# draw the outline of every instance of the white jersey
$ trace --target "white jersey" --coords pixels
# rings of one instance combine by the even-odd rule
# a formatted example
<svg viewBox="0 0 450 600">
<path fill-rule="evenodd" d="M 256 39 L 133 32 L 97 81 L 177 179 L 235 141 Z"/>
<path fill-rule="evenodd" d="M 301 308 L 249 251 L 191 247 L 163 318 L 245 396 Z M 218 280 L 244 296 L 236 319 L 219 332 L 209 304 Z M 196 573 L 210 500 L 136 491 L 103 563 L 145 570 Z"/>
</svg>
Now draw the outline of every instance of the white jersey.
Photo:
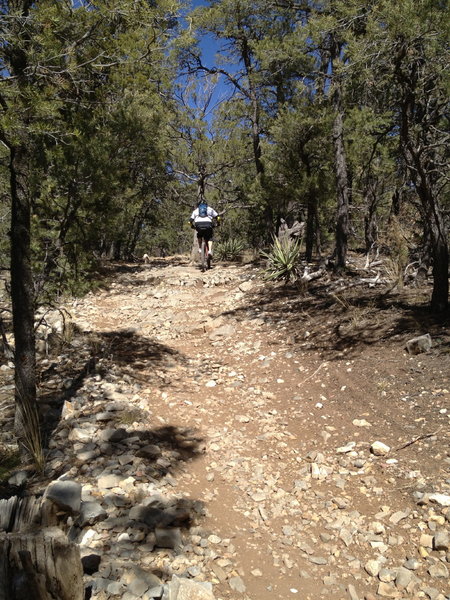
<svg viewBox="0 0 450 600">
<path fill-rule="evenodd" d="M 200 224 L 212 223 L 214 218 L 218 218 L 218 214 L 212 207 L 208 206 L 207 209 L 207 216 L 203 217 L 199 216 L 199 209 L 197 208 L 192 212 L 191 219 L 194 223 L 195 224 Z"/>
</svg>

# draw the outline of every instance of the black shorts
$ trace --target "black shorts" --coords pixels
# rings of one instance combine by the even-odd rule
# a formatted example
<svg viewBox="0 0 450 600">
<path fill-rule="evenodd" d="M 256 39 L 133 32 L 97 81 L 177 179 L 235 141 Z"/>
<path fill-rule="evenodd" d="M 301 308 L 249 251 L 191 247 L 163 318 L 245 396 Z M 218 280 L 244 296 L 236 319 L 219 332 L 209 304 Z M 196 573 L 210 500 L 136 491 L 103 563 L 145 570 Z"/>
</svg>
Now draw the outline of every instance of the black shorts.
<svg viewBox="0 0 450 600">
<path fill-rule="evenodd" d="M 196 224 L 195 227 L 197 231 L 197 237 L 199 240 L 203 239 L 207 242 L 212 240 L 213 236 L 213 229 L 212 225 L 210 225 Z"/>
</svg>

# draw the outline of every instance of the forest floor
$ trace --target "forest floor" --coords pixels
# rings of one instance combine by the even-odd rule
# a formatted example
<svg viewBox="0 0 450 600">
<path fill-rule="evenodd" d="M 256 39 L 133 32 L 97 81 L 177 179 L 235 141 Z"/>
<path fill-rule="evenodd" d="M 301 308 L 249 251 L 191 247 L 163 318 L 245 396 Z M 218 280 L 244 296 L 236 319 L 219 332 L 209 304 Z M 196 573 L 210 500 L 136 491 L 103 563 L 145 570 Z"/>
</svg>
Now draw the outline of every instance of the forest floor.
<svg viewBox="0 0 450 600">
<path fill-rule="evenodd" d="M 450 456 L 450 335 L 447 321 L 433 319 L 425 308 L 426 290 L 411 288 L 384 297 L 379 289 L 354 284 L 357 278 L 338 281 L 317 280 L 304 289 L 264 282 L 256 265 L 219 264 L 204 275 L 182 258 L 155 259 L 148 265 L 119 265 L 104 289 L 66 305 L 79 330 L 103 340 L 96 348 L 112 370 L 130 407 L 122 416 L 122 428 L 180 432 L 179 460 L 168 465 L 160 487 L 203 508 L 188 525 L 183 524 L 184 558 L 178 566 L 176 551 L 163 550 L 165 572 L 184 574 L 195 580 L 212 582 L 215 599 L 244 600 L 415 598 L 449 598 Z M 433 345 L 428 352 L 410 356 L 404 348 L 409 338 L 430 333 Z M 374 455 L 370 446 L 378 440 L 390 447 L 386 454 Z M 78 479 L 89 479 L 89 466 L 70 471 Z"/>
</svg>

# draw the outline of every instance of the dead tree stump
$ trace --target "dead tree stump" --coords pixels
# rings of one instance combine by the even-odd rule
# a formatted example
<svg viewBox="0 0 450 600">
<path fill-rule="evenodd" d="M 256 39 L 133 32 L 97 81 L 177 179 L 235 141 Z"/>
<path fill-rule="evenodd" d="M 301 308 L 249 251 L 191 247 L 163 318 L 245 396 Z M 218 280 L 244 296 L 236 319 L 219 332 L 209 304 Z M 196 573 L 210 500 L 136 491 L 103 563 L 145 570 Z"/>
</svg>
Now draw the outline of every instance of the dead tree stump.
<svg viewBox="0 0 450 600">
<path fill-rule="evenodd" d="M 69 542 L 65 534 L 59 529 L 55 527 L 42 529 L 38 532 L 24 533 L 0 533 L 0 600 L 83 600 L 84 596 L 83 573 L 78 545 Z"/>
</svg>

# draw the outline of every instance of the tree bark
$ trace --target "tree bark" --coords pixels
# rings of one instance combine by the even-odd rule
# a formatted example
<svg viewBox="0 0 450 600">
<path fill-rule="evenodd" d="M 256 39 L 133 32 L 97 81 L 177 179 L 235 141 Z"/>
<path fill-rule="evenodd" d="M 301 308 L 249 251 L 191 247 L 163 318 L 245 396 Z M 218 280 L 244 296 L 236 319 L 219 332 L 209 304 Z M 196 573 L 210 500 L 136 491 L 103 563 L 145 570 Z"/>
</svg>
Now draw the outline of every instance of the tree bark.
<svg viewBox="0 0 450 600">
<path fill-rule="evenodd" d="M 0 534 L 0 600 L 63 600 L 83 600 L 84 596 L 83 574 L 78 545 L 69 543 L 63 532 L 56 528 L 49 528 L 37 533 L 26 534 L 22 533 Z"/>
<path fill-rule="evenodd" d="M 428 97 L 418 96 L 416 89 L 419 84 L 418 79 L 418 65 L 414 62 L 409 70 L 405 70 L 402 64 L 408 54 L 406 46 L 401 46 L 397 57 L 396 70 L 396 75 L 402 88 L 402 95 L 400 119 L 400 137 L 401 147 L 411 179 L 421 202 L 425 217 L 427 219 L 432 246 L 433 262 L 433 288 L 431 302 L 431 309 L 436 312 L 442 312 L 448 309 L 449 281 L 449 261 L 448 232 L 443 214 L 432 179 L 437 168 L 433 158 L 433 151 L 429 149 L 425 150 L 415 138 L 413 127 L 417 120 L 424 121 L 423 117 L 428 106 Z"/>
<path fill-rule="evenodd" d="M 348 181 L 346 156 L 344 144 L 343 125 L 343 117 L 341 103 L 341 94 L 339 86 L 335 93 L 335 116 L 333 126 L 333 138 L 335 157 L 335 172 L 337 191 L 337 210 L 336 231 L 335 235 L 336 243 L 336 270 L 345 270 L 348 246 L 349 224 L 349 216 Z"/>
<path fill-rule="evenodd" d="M 23 183 L 18 181 L 18 170 L 23 169 L 26 162 L 26 150 L 10 147 L 10 168 L 11 218 L 11 292 L 13 318 L 13 330 L 15 342 L 15 380 L 16 424 L 17 434 L 26 448 L 30 445 L 29 436 L 38 435 L 38 422 L 36 400 L 36 358 L 34 325 L 35 309 L 35 302 L 34 285 L 31 261 L 31 210 L 29 200 L 25 193 Z"/>
</svg>

